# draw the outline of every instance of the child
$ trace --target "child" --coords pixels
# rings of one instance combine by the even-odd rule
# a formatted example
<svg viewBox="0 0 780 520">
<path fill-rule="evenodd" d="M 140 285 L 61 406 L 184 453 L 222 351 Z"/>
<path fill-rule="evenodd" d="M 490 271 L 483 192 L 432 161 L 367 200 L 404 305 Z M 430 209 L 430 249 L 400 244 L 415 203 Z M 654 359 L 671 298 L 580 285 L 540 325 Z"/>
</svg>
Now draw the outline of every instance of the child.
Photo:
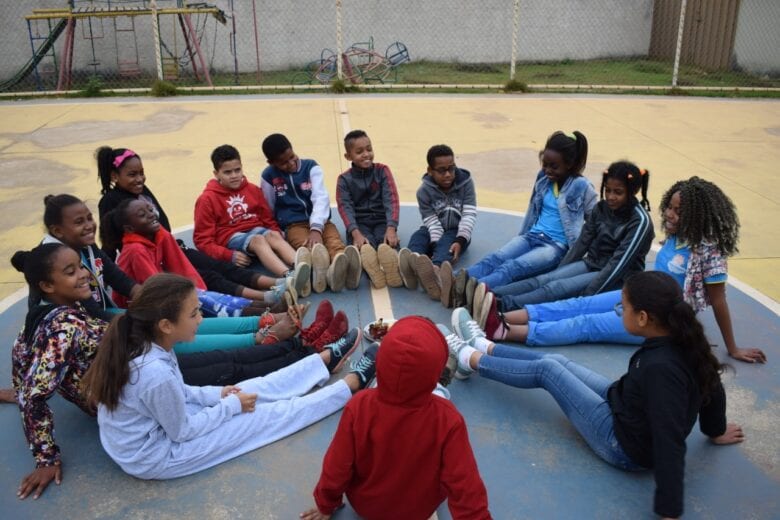
<svg viewBox="0 0 780 520">
<path fill-rule="evenodd" d="M 267 202 L 285 233 L 288 242 L 296 249 L 305 247 L 311 252 L 312 284 L 315 292 L 322 292 L 328 287 L 335 292 L 342 291 L 349 279 L 349 288 L 356 288 L 361 274 L 360 254 L 354 246 L 345 247 L 337 228 L 330 220 L 330 206 L 329 197 L 324 185 L 324 171 L 314 160 L 299 158 L 295 153 L 289 140 L 283 134 L 271 134 L 262 141 L 262 149 L 269 166 L 261 173 L 261 186 Z"/>
<path fill-rule="evenodd" d="M 62 476 L 62 465 L 59 448 L 54 440 L 54 419 L 47 400 L 56 392 L 94 416 L 95 409 L 86 401 L 81 379 L 92 362 L 109 323 L 90 315 L 80 302 L 91 298 L 90 275 L 73 249 L 60 243 L 42 244 L 29 252 L 18 251 L 12 258 L 13 266 L 24 273 L 29 289 L 29 308 L 24 325 L 12 348 L 13 401 L 19 405 L 26 437 L 34 456 L 37 469 L 22 480 L 17 494 L 22 500 L 32 493 L 36 499 L 53 479 L 60 483 Z M 184 381 L 194 381 L 200 384 L 231 384 L 248 376 L 264 375 L 314 353 L 314 347 L 305 346 L 297 339 L 276 344 L 225 351 L 219 350 L 203 353 L 179 356 Z M 331 359 L 338 358 L 340 362 L 350 353 L 358 328 L 324 348 L 330 351 Z M 281 333 L 281 328 L 275 324 L 271 329 L 273 333 Z M 187 347 L 192 343 L 176 345 Z"/>
<path fill-rule="evenodd" d="M 377 357 L 377 387 L 361 393 L 346 406 L 333 440 L 324 457 L 322 472 L 314 493 L 316 508 L 301 514 L 304 519 L 327 519 L 342 503 L 344 493 L 358 515 L 365 518 L 429 518 L 446 498 L 453 518 L 489 519 L 486 489 L 480 477 L 470 444 L 464 419 L 449 401 L 431 394 L 448 358 L 447 344 L 435 325 L 425 318 L 413 316 L 397 321 L 384 338 Z"/>
<path fill-rule="evenodd" d="M 695 177 L 675 183 L 663 196 L 660 206 L 663 229 L 667 237 L 656 257 L 655 269 L 672 275 L 684 290 L 685 300 L 699 313 L 711 305 L 729 355 L 738 361 L 766 363 L 766 356 L 760 348 L 738 348 L 734 335 L 726 296 L 727 258 L 736 252 L 739 233 L 739 223 L 733 203 L 714 183 Z M 606 293 L 542 304 L 529 304 L 523 309 L 506 313 L 502 315 L 494 310 L 488 316 L 486 327 L 492 339 L 523 342 L 531 346 L 546 346 L 574 344 L 584 342 L 639 344 L 642 340 L 626 331 L 613 309 L 620 301 L 620 290 Z"/>
<path fill-rule="evenodd" d="M 141 158 L 134 152 L 126 148 L 113 149 L 104 145 L 95 152 L 102 196 L 99 202 L 99 216 L 102 222 L 108 212 L 114 209 L 122 201 L 128 199 L 142 199 L 152 204 L 161 226 L 171 233 L 171 226 L 162 206 L 145 183 L 145 173 Z M 271 288 L 281 282 L 276 278 L 268 277 L 250 269 L 242 268 L 228 261 L 217 260 L 193 248 L 185 246 L 184 242 L 177 240 L 182 251 L 201 277 L 209 290 L 230 295 L 262 301 L 262 291 Z M 103 236 L 103 226 L 101 226 L 101 239 L 104 251 L 112 260 L 116 259 L 117 252 L 114 245 L 107 245 Z M 296 289 L 300 293 L 301 287 L 296 284 Z"/>
<path fill-rule="evenodd" d="M 199 296 L 204 314 L 208 316 L 245 316 L 261 314 L 269 305 L 277 304 L 284 298 L 288 306 L 292 306 L 296 301 L 296 295 L 292 280 L 288 281 L 284 277 L 273 289 L 262 294 L 263 305 L 257 305 L 251 300 L 207 290 L 203 280 L 179 247 L 172 235 L 162 227 L 152 206 L 146 201 L 139 199 L 125 199 L 113 210 L 107 214 L 103 227 L 107 243 L 121 245 L 117 265 L 136 282 L 142 283 L 154 274 L 162 272 L 170 272 L 190 278 L 199 290 Z M 121 306 L 126 307 L 127 301 L 123 297 L 116 302 Z"/>
<path fill-rule="evenodd" d="M 492 291 L 499 297 L 501 310 L 510 311 L 531 303 L 537 303 L 575 296 L 588 296 L 621 288 L 626 278 L 645 269 L 645 257 L 650 249 L 654 233 L 653 224 L 645 208 L 650 208 L 646 198 L 649 173 L 626 161 L 619 161 L 611 164 L 602 177 L 601 198 L 588 218 L 577 241 L 571 247 L 557 268 L 551 272 L 496 288 Z M 635 195 L 642 189 L 641 206 Z"/>
<path fill-rule="evenodd" d="M 719 376 L 724 368 L 715 357 L 691 306 L 683 300 L 683 292 L 672 276 L 661 272 L 641 272 L 629 278 L 623 287 L 621 307 L 616 308 L 627 331 L 644 338 L 642 346 L 630 359 L 627 373 L 613 383 L 604 377 L 557 354 L 551 355 L 489 342 L 473 321 L 468 330 L 476 333 L 459 338 L 454 333 L 447 337 L 450 348 L 458 354 L 460 379 L 478 370 L 481 376 L 519 388 L 542 388 L 549 392 L 594 452 L 607 462 L 621 469 L 633 471 L 653 468 L 656 485 L 653 511 L 663 518 L 678 518 L 683 512 L 683 488 L 686 440 L 698 418 L 700 430 L 716 444 L 742 443 L 744 435 L 740 426 L 726 423 L 726 396 Z"/>
<path fill-rule="evenodd" d="M 371 140 L 364 130 L 353 130 L 344 137 L 345 153 L 344 157 L 351 162 L 351 168 L 340 175 L 337 181 L 336 198 L 339 212 L 346 229 L 347 243 L 352 244 L 360 251 L 362 264 L 375 288 L 382 288 L 386 286 L 399 287 L 403 284 L 399 270 L 397 249 L 399 242 L 397 231 L 399 220 L 399 199 L 394 179 L 388 166 L 373 162 L 374 156 Z"/>
<path fill-rule="evenodd" d="M 373 377 L 376 348 L 369 348 L 346 377 L 317 391 L 307 394 L 313 387 L 325 385 L 337 360 L 328 351 L 312 355 L 269 375 L 226 386 L 189 386 L 182 381 L 173 347 L 178 341 L 191 341 L 201 320 L 197 295 L 190 280 L 175 275 L 163 274 L 151 278 L 125 314 L 113 321 L 84 380 L 87 395 L 97 404 L 101 443 L 108 454 L 126 473 L 141 479 L 170 479 L 199 472 L 287 436 L 334 413 L 345 405 L 354 393 L 365 387 Z"/>
<path fill-rule="evenodd" d="M 582 174 L 587 161 L 588 145 L 586 137 L 577 131 L 570 135 L 557 130 L 548 138 L 541 155 L 542 168 L 537 176 L 519 234 L 509 242 L 467 269 L 468 276 L 476 278 L 490 287 L 497 287 L 553 270 L 578 238 L 583 224 L 597 203 L 595 189 Z"/>
<path fill-rule="evenodd" d="M 449 297 L 443 295 L 438 267 L 457 262 L 469 246 L 476 219 L 476 197 L 474 184 L 469 171 L 456 167 L 453 151 L 448 145 L 433 145 L 427 152 L 427 171 L 422 177 L 422 183 L 417 192 L 417 201 L 423 224 L 410 238 L 408 245 L 414 259 L 414 271 L 430 297 L 437 300 Z M 401 255 L 402 271 L 411 278 L 412 269 L 406 267 L 410 254 L 402 251 Z M 443 292 L 449 294 L 449 290 Z"/>
<path fill-rule="evenodd" d="M 223 145 L 216 148 L 211 154 L 214 178 L 208 182 L 203 192 L 196 201 L 193 239 L 197 248 L 214 258 L 231 262 L 246 268 L 251 262 L 250 255 L 254 256 L 277 277 L 286 276 L 295 259 L 295 252 L 285 240 L 259 188 L 249 183 L 243 173 L 241 159 L 237 149 L 229 145 Z"/>
<path fill-rule="evenodd" d="M 141 288 L 116 266 L 114 262 L 101 250 L 95 244 L 97 226 L 89 209 L 80 199 L 68 194 L 48 195 L 44 198 L 44 224 L 48 232 L 44 237 L 42 243 L 62 243 L 76 250 L 80 254 L 82 264 L 90 274 L 89 282 L 92 293 L 92 297 L 81 302 L 90 314 L 109 321 L 114 313 L 119 312 L 117 305 L 111 298 L 108 286 L 118 295 L 132 298 Z"/>
</svg>

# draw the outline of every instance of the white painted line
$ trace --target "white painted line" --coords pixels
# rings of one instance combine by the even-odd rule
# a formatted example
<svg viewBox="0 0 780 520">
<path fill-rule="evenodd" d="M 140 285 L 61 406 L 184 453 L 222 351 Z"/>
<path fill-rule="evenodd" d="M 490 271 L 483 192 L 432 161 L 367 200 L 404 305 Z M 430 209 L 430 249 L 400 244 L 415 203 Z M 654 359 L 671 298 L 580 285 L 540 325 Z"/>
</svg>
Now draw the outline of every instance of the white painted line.
<svg viewBox="0 0 780 520">
<path fill-rule="evenodd" d="M 17 290 L 10 295 L 3 299 L 0 303 L 0 314 L 4 313 L 8 309 L 19 301 L 27 297 L 28 295 L 28 287 L 26 286 Z"/>
</svg>

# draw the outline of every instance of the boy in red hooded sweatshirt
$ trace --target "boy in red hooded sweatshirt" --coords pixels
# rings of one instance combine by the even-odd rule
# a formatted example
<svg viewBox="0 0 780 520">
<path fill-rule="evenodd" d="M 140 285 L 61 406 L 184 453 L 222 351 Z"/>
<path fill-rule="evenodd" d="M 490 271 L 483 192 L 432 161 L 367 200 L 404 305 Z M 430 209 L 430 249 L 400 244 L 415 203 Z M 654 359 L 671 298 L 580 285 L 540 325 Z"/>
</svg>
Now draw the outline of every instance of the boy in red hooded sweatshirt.
<svg viewBox="0 0 780 520">
<path fill-rule="evenodd" d="M 295 259 L 295 251 L 286 241 L 259 187 L 249 183 L 243 173 L 241 159 L 237 149 L 229 145 L 223 145 L 216 148 L 211 155 L 215 179 L 210 180 L 197 200 L 195 206 L 193 239 L 197 248 L 215 259 L 232 262 L 241 267 L 247 267 L 252 261 L 250 255 L 254 256 L 277 277 L 286 276 Z"/>
<path fill-rule="evenodd" d="M 397 321 L 383 339 L 376 363 L 377 387 L 357 394 L 345 408 L 333 440 L 324 457 L 322 473 L 314 492 L 316 507 L 299 515 L 306 520 L 328 519 L 341 504 L 344 493 L 358 515 L 369 520 L 388 519 L 426 520 L 446 498 L 453 519 L 490 519 L 486 489 L 480 477 L 470 444 L 464 419 L 450 402 L 432 393 L 448 359 L 448 349 L 444 337 L 432 322 L 423 317 L 411 316 Z"/>
</svg>

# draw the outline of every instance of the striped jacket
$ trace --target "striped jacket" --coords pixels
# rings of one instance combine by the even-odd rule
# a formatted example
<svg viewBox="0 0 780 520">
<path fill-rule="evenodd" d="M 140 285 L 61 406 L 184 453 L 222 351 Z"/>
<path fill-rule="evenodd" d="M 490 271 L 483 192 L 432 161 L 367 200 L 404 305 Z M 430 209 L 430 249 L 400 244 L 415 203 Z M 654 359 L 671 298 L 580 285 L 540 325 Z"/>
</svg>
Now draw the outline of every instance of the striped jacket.
<svg viewBox="0 0 780 520">
<path fill-rule="evenodd" d="M 428 229 L 431 243 L 437 243 L 445 231 L 457 229 L 457 237 L 469 243 L 476 220 L 476 199 L 475 188 L 470 173 L 466 170 L 457 168 L 455 174 L 455 180 L 449 191 L 445 192 L 437 185 L 427 173 L 422 176 L 422 184 L 416 193 L 420 213 L 424 224 Z"/>
</svg>

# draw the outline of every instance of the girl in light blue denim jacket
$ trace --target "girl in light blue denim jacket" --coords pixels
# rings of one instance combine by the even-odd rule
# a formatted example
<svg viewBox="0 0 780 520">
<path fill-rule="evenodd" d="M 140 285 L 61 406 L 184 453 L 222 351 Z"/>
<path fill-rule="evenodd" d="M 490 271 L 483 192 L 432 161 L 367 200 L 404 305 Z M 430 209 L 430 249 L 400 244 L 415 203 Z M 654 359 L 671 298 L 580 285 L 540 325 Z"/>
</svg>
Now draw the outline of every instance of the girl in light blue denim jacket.
<svg viewBox="0 0 780 520">
<path fill-rule="evenodd" d="M 582 175 L 587 159 L 588 146 L 586 137 L 578 131 L 568 134 L 557 130 L 549 137 L 541 154 L 542 169 L 537 176 L 527 211 L 518 235 L 498 250 L 467 269 L 467 274 L 490 287 L 497 287 L 550 271 L 557 266 L 569 248 L 578 238 L 584 222 L 598 201 L 594 186 Z"/>
</svg>

